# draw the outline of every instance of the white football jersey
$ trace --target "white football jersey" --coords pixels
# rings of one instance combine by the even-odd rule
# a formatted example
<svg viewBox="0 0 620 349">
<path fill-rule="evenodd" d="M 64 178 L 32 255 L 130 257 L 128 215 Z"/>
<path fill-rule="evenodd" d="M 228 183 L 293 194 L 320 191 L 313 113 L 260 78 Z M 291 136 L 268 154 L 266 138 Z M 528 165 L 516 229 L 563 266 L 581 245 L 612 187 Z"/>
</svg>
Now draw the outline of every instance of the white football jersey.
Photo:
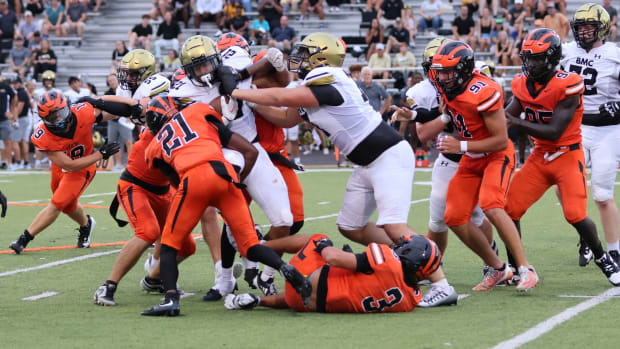
<svg viewBox="0 0 620 349">
<path fill-rule="evenodd" d="M 220 83 L 216 82 L 212 87 L 196 86 L 187 75 L 179 81 L 175 82 L 169 92 L 170 96 L 180 98 L 188 98 L 201 103 L 211 103 L 213 100 L 221 95 L 219 89 Z M 243 102 L 242 107 L 242 116 L 238 117 L 230 122 L 228 126 L 230 130 L 241 135 L 251 142 L 256 139 L 257 134 L 254 115 L 247 103 Z M 247 51 L 237 46 L 231 46 L 220 53 L 223 64 L 231 67 L 239 71 L 252 64 L 252 59 Z M 250 89 L 252 84 L 252 77 L 239 82 L 236 86 L 241 89 Z"/>
<path fill-rule="evenodd" d="M 341 105 L 335 106 L 324 105 L 313 108 L 301 108 L 306 111 L 309 121 L 324 131 L 331 141 L 343 154 L 348 155 L 372 132 L 377 128 L 382 121 L 381 115 L 368 103 L 368 99 L 358 87 L 356 83 L 341 68 L 331 67 L 318 67 L 309 72 L 304 80 L 305 86 L 330 84 L 339 92 L 344 101 Z"/>
<path fill-rule="evenodd" d="M 584 107 L 584 113 L 593 114 L 598 114 L 600 105 L 609 101 L 620 100 L 620 81 L 620 49 L 613 43 L 608 42 L 599 47 L 594 48 L 587 52 L 579 46 L 574 41 L 562 46 L 562 52 L 563 56 L 560 62 L 563 70 L 576 73 L 583 77 L 585 86 L 585 90 L 583 99 Z"/>
<path fill-rule="evenodd" d="M 437 91 L 428 78 L 418 83 L 407 90 L 406 95 L 407 105 L 413 110 L 418 108 L 422 108 L 430 111 L 432 109 L 438 107 L 439 103 L 439 99 Z"/>
<path fill-rule="evenodd" d="M 170 80 L 158 73 L 151 76 L 146 79 L 141 83 L 133 94 L 130 90 L 124 89 L 119 85 L 116 90 L 116 95 L 131 98 L 138 101 L 145 97 L 153 97 L 168 91 L 170 87 Z"/>
</svg>

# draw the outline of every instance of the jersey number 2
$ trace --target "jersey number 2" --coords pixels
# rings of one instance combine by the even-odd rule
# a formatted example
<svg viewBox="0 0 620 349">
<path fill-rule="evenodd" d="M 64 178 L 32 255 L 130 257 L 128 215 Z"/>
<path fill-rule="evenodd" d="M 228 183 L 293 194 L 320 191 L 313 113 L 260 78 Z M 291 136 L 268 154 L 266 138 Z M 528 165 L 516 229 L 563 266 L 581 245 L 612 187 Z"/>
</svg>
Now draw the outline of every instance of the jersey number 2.
<svg viewBox="0 0 620 349">
<path fill-rule="evenodd" d="M 192 130 L 187 123 L 181 114 L 177 113 L 172 119 L 172 120 L 165 124 L 163 128 L 157 137 L 157 141 L 161 143 L 163 149 L 169 158 L 171 155 L 172 151 L 190 142 L 198 137 L 197 133 Z M 179 135 L 175 134 L 175 129 L 172 125 L 173 122 L 177 124 L 184 135 Z"/>
</svg>

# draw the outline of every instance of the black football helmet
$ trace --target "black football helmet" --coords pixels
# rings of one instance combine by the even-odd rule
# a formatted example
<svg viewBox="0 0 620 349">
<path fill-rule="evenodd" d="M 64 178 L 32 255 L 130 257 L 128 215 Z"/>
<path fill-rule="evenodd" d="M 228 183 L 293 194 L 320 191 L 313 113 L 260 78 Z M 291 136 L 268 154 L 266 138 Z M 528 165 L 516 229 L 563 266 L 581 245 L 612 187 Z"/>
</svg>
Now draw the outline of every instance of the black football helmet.
<svg viewBox="0 0 620 349">
<path fill-rule="evenodd" d="M 432 64 L 429 73 L 429 78 L 435 85 L 440 93 L 443 93 L 449 96 L 453 96 L 460 93 L 473 77 L 475 65 L 475 60 L 474 53 L 470 46 L 465 43 L 458 41 L 450 41 L 443 44 L 435 53 L 432 59 Z M 447 79 L 439 79 L 439 72 L 448 72 L 454 76 Z"/>
<path fill-rule="evenodd" d="M 426 279 L 430 275 L 438 269 L 441 261 L 441 254 L 437 245 L 432 241 L 426 237 L 421 235 L 413 235 L 409 237 L 403 237 L 398 245 L 393 249 L 395 253 L 401 261 L 405 284 L 411 287 L 417 289 L 419 281 Z"/>
<path fill-rule="evenodd" d="M 553 75 L 556 71 L 556 67 L 559 63 L 562 55 L 561 39 L 556 32 L 547 28 L 538 28 L 531 32 L 523 41 L 520 54 L 522 61 L 522 71 L 527 77 L 532 79 L 536 82 L 542 84 L 546 83 Z"/>
<path fill-rule="evenodd" d="M 175 115 L 179 112 L 178 106 L 173 97 L 166 95 L 162 95 L 152 98 L 149 103 L 146 114 L 146 120 L 147 126 L 151 132 L 151 133 L 156 134 L 160 131 L 164 124 L 170 120 Z"/>
</svg>

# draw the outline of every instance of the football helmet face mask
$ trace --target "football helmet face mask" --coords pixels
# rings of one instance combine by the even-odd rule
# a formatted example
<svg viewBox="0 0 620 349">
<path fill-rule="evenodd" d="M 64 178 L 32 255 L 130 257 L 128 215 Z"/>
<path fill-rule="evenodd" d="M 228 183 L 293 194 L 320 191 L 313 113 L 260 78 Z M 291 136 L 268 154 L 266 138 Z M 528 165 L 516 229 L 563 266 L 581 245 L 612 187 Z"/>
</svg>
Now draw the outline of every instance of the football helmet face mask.
<svg viewBox="0 0 620 349">
<path fill-rule="evenodd" d="M 248 43 L 243 36 L 232 32 L 230 32 L 223 35 L 219 39 L 216 44 L 220 53 L 232 46 L 236 46 L 243 49 L 250 54 L 250 47 Z"/>
<path fill-rule="evenodd" d="M 142 82 L 155 73 L 156 69 L 156 60 L 152 53 L 143 49 L 137 49 L 131 51 L 124 56 L 119 66 L 117 75 L 120 88 L 126 90 L 134 91 L 139 87 Z"/>
<path fill-rule="evenodd" d="M 306 36 L 302 42 L 296 45 L 293 51 L 289 56 L 288 63 L 288 71 L 297 73 L 302 80 L 311 70 L 322 66 L 341 67 L 343 63 L 346 52 L 344 46 L 341 41 L 332 35 L 327 33 L 316 33 Z"/>
<path fill-rule="evenodd" d="M 560 38 L 556 32 L 547 28 L 538 28 L 531 32 L 523 41 L 520 56 L 522 60 L 522 71 L 527 77 L 538 83 L 543 84 L 549 81 L 556 71 L 556 67 L 559 63 L 562 53 L 561 42 Z"/>
<path fill-rule="evenodd" d="M 431 68 L 429 72 L 429 78 L 433 83 L 440 93 L 444 93 L 450 97 L 459 94 L 466 85 L 472 79 L 474 71 L 475 63 L 474 53 L 470 46 L 465 43 L 457 41 L 450 41 L 442 45 L 433 56 Z"/>
<path fill-rule="evenodd" d="M 216 44 L 208 37 L 200 35 L 190 37 L 186 40 L 181 49 L 181 61 L 183 69 L 194 85 L 205 87 L 212 87 L 216 81 L 215 72 L 217 68 L 221 63 L 221 58 Z"/>
<path fill-rule="evenodd" d="M 400 242 L 393 250 L 401 261 L 404 278 L 405 283 L 411 287 L 417 289 L 418 282 L 427 278 L 438 269 L 441 261 L 441 254 L 437 245 L 432 241 L 426 237 L 421 235 L 413 235 L 409 237 L 403 237 Z"/>
<path fill-rule="evenodd" d="M 62 93 L 55 91 L 50 91 L 42 95 L 39 99 L 37 106 L 37 112 L 47 127 L 51 130 L 56 130 L 60 131 L 68 129 L 70 123 L 69 121 L 71 113 L 67 100 Z"/>
<path fill-rule="evenodd" d="M 443 38 L 435 38 L 428 43 L 424 50 L 423 55 L 423 60 L 422 65 L 424 72 L 424 74 L 427 78 L 432 64 L 432 59 L 436 52 L 444 43 L 452 41 L 451 39 Z"/>
<path fill-rule="evenodd" d="M 165 95 L 161 95 L 151 99 L 148 105 L 146 113 L 146 124 L 152 134 L 156 135 L 161 129 L 166 122 L 167 122 L 179 112 L 178 105 L 172 96 Z"/>
<path fill-rule="evenodd" d="M 571 27 L 575 40 L 581 48 L 587 50 L 591 49 L 594 44 L 599 41 L 605 41 L 610 31 L 610 18 L 608 12 L 600 5 L 592 3 L 587 3 L 578 8 L 573 17 L 571 23 Z"/>
</svg>

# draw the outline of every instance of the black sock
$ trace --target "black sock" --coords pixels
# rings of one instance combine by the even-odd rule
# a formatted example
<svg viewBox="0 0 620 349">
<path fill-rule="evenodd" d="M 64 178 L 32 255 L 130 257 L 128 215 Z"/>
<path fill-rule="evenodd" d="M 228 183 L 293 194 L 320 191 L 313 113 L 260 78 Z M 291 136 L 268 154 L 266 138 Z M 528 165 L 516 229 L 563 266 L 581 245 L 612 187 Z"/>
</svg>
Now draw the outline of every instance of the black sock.
<svg viewBox="0 0 620 349">
<path fill-rule="evenodd" d="M 593 252 L 595 258 L 598 259 L 605 253 L 603 249 L 597 233 L 596 226 L 592 220 L 588 216 L 583 220 L 572 224 L 575 228 L 579 234 L 581 238 Z"/>
<path fill-rule="evenodd" d="M 28 240 L 26 241 L 30 241 L 34 239 L 34 236 L 31 235 L 28 231 L 29 230 L 24 230 L 23 236 Z"/>
<path fill-rule="evenodd" d="M 177 250 L 167 245 L 163 244 L 161 245 L 160 260 L 160 270 L 161 278 L 163 285 L 164 289 L 168 292 L 174 290 L 176 293 L 176 286 L 178 278 L 178 267 L 176 259 L 177 254 Z"/>
<path fill-rule="evenodd" d="M 506 246 L 506 250 L 508 262 L 509 262 L 510 266 L 516 270 L 517 270 L 519 266 L 518 266 L 516 261 L 514 257 L 508 247 L 509 246 Z M 519 237 L 521 238 L 520 221 L 516 220 L 513 220 L 514 223 L 519 233 Z"/>
<path fill-rule="evenodd" d="M 104 284 L 107 288 L 113 292 L 116 290 L 118 283 L 110 280 L 106 280 Z"/>
<path fill-rule="evenodd" d="M 271 267 L 278 270 L 284 263 L 280 257 L 275 251 L 270 248 L 263 245 L 258 244 L 249 248 L 247 252 L 247 258 L 250 260 L 262 263 Z"/>
<path fill-rule="evenodd" d="M 236 252 L 229 240 L 228 235 L 226 232 L 226 225 L 225 223 L 222 231 L 221 242 L 221 258 L 222 268 L 231 268 L 233 265 Z"/>
</svg>

